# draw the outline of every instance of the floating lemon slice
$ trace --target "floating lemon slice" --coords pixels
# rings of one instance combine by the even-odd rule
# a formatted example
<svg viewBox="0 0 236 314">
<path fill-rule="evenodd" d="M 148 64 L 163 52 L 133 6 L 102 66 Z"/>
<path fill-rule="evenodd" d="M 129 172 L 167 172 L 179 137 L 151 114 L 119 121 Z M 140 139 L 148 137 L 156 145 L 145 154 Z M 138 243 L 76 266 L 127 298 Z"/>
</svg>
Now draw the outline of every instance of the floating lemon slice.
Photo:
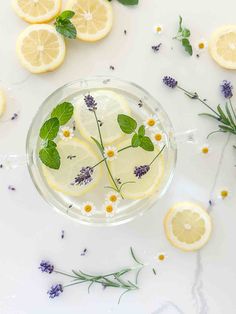
<svg viewBox="0 0 236 314">
<path fill-rule="evenodd" d="M 210 237 L 212 229 L 212 222 L 210 217 L 206 210 L 196 204 L 188 202 L 181 202 L 174 205 L 168 212 L 165 218 L 164 223 L 165 232 L 168 239 L 172 245 L 184 251 L 193 251 L 198 250 L 205 245 L 208 241 Z"/>
<path fill-rule="evenodd" d="M 97 41 L 105 37 L 110 31 L 112 27 L 113 19 L 112 5 L 106 0 L 69 0 L 66 6 L 68 10 L 71 10 L 75 12 L 75 16 L 72 18 L 72 22 L 75 26 L 77 30 L 77 38 L 85 41 L 92 42 Z"/>
<path fill-rule="evenodd" d="M 95 91 L 89 94 L 93 96 L 97 104 L 97 108 L 96 112 L 97 116 L 100 121 L 102 137 L 105 144 L 109 144 L 121 138 L 124 134 L 121 130 L 118 124 L 117 119 L 118 114 L 130 114 L 129 106 L 126 100 L 121 96 L 112 91 L 108 90 L 101 90 L 99 91 Z M 77 101 L 74 112 L 74 118 L 76 122 L 76 125 L 79 130 L 81 135 L 89 141 L 91 141 L 91 136 L 97 139 L 99 139 L 98 131 L 96 121 L 93 112 L 88 110 L 84 100 L 84 96 L 81 96 Z"/>
<path fill-rule="evenodd" d="M 92 177 L 92 181 L 85 185 L 73 185 L 75 177 L 79 174 L 82 167 L 92 166 L 96 164 L 99 160 L 97 156 L 85 142 L 79 140 L 75 138 L 67 141 L 61 141 L 57 144 L 57 148 L 61 159 L 61 165 L 59 170 L 54 170 L 47 167 L 43 165 L 43 173 L 49 186 L 53 189 L 67 195 L 80 196 L 95 188 L 101 177 L 101 166 L 97 166 L 94 170 Z"/>
<path fill-rule="evenodd" d="M 22 64 L 26 69 L 33 73 L 41 73 L 55 70 L 57 68 L 61 65 L 64 60 L 66 51 L 65 44 L 63 37 L 57 32 L 53 26 L 44 24 L 38 24 L 29 26 L 20 34 L 17 40 L 17 53 Z"/>
<path fill-rule="evenodd" d="M 59 12 L 61 7 L 61 0 L 13 0 L 13 7 L 18 16 L 30 23 L 41 23 L 49 21 L 55 17 Z"/>
<path fill-rule="evenodd" d="M 164 172 L 164 159 L 162 153 L 158 158 L 152 165 L 149 171 L 139 179 L 134 175 L 134 170 L 136 166 L 147 165 L 153 160 L 160 150 L 157 146 L 153 152 L 146 151 L 139 147 L 137 148 L 130 148 L 119 153 L 117 158 L 109 163 L 112 174 L 115 179 L 120 178 L 121 183 L 130 182 L 135 182 L 124 185 L 122 189 L 122 195 L 127 199 L 143 199 L 151 195 L 157 191 L 162 179 Z M 122 142 L 117 146 L 118 150 L 129 145 L 131 140 L 129 139 Z"/>
<path fill-rule="evenodd" d="M 212 35 L 209 44 L 209 51 L 213 59 L 221 66 L 227 69 L 236 69 L 236 25 L 227 25 L 229 26 L 224 26 L 216 30 Z"/>
<path fill-rule="evenodd" d="M 0 117 L 4 114 L 6 106 L 6 99 L 5 94 L 2 89 L 1 91 L 0 89 Z"/>
</svg>

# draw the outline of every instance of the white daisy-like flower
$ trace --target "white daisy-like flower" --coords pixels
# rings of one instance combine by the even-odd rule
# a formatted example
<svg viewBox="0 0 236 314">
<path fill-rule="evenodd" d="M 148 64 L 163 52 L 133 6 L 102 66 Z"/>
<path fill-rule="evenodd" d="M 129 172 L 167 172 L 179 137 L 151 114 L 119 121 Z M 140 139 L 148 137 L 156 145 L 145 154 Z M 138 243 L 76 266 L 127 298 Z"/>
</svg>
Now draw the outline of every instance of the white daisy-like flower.
<svg viewBox="0 0 236 314">
<path fill-rule="evenodd" d="M 195 49 L 199 52 L 201 52 L 207 49 L 208 45 L 206 40 L 202 39 L 201 39 L 195 43 Z"/>
<path fill-rule="evenodd" d="M 60 130 L 59 135 L 61 139 L 66 141 L 73 138 L 74 137 L 74 133 L 72 128 L 65 126 L 63 127 L 61 127 Z"/>
<path fill-rule="evenodd" d="M 155 129 L 152 133 L 151 138 L 153 143 L 157 145 L 158 145 L 163 142 L 165 142 L 166 137 L 165 133 L 158 129 Z"/>
<path fill-rule="evenodd" d="M 119 194 L 117 192 L 113 191 L 112 191 L 108 193 L 105 198 L 106 202 L 109 203 L 116 204 L 116 205 L 120 202 L 121 198 Z"/>
<path fill-rule="evenodd" d="M 116 211 L 116 206 L 115 204 L 110 202 L 106 202 L 103 206 L 103 209 L 105 212 L 106 217 L 113 217 L 115 215 Z"/>
<path fill-rule="evenodd" d="M 150 115 L 152 116 L 148 116 L 144 122 L 145 127 L 150 129 L 154 129 L 153 130 L 157 127 L 158 121 L 158 119 L 156 115 Z"/>
<path fill-rule="evenodd" d="M 157 260 L 163 262 L 165 259 L 166 261 L 167 255 L 166 254 L 162 252 L 163 253 L 159 253 L 157 256 Z"/>
<path fill-rule="evenodd" d="M 210 149 L 208 144 L 204 144 L 201 148 L 200 150 L 203 155 L 208 155 L 210 150 Z"/>
<path fill-rule="evenodd" d="M 219 193 L 218 198 L 223 200 L 229 197 L 229 190 L 226 188 L 224 188 L 220 190 Z"/>
<path fill-rule="evenodd" d="M 94 214 L 96 210 L 95 206 L 92 202 L 88 201 L 89 202 L 84 202 L 81 207 L 80 209 L 82 214 L 85 216 L 89 216 L 87 217 L 94 215 Z"/>
<path fill-rule="evenodd" d="M 163 26 L 160 24 L 158 24 L 154 26 L 154 29 L 155 33 L 160 34 L 163 32 Z"/>
<path fill-rule="evenodd" d="M 111 161 L 117 158 L 118 154 L 118 151 L 116 147 L 114 146 L 108 146 L 104 148 L 104 157 L 108 158 L 106 159 L 110 161 Z"/>
</svg>

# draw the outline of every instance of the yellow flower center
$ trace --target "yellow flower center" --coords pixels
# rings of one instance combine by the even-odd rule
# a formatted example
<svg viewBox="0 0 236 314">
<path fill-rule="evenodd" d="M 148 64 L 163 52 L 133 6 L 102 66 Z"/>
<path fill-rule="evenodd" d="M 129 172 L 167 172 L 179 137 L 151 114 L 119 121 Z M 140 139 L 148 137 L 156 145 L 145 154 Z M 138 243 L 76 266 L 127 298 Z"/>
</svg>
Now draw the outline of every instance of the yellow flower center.
<svg viewBox="0 0 236 314">
<path fill-rule="evenodd" d="M 164 254 L 160 254 L 158 257 L 158 258 L 160 261 L 164 261 L 165 257 L 165 255 Z"/>
<path fill-rule="evenodd" d="M 87 204 L 84 208 L 85 212 L 89 213 L 90 211 L 91 213 L 92 207 L 92 206 L 88 204 L 88 206 Z"/>
<path fill-rule="evenodd" d="M 202 149 L 202 153 L 205 154 L 207 154 L 209 152 L 209 148 L 207 147 L 203 147 Z"/>
<path fill-rule="evenodd" d="M 199 49 L 204 49 L 205 48 L 205 44 L 202 42 L 198 44 Z"/>
<path fill-rule="evenodd" d="M 154 126 L 156 122 L 155 121 L 154 119 L 149 119 L 147 122 L 148 125 L 152 127 L 153 126 Z"/>
<path fill-rule="evenodd" d="M 227 197 L 229 193 L 228 192 L 227 190 L 222 190 L 221 192 L 221 196 L 223 199 Z"/>
<path fill-rule="evenodd" d="M 113 150 L 109 150 L 108 152 L 107 150 L 107 155 L 109 158 L 114 157 L 115 154 Z"/>
<path fill-rule="evenodd" d="M 157 32 L 161 32 L 162 30 L 161 26 L 157 26 L 156 29 Z"/>
<path fill-rule="evenodd" d="M 116 202 L 117 200 L 117 196 L 115 195 L 111 195 L 110 198 L 111 203 L 112 202 Z"/>
<path fill-rule="evenodd" d="M 155 135 L 155 140 L 157 141 L 161 141 L 162 137 L 163 136 L 159 133 Z"/>
<path fill-rule="evenodd" d="M 112 213 L 113 209 L 113 206 L 112 205 L 108 205 L 107 207 L 106 205 L 106 210 L 108 213 Z"/>
<path fill-rule="evenodd" d="M 70 137 L 70 131 L 69 130 L 65 130 L 64 132 L 63 130 L 63 136 L 67 138 Z"/>
</svg>

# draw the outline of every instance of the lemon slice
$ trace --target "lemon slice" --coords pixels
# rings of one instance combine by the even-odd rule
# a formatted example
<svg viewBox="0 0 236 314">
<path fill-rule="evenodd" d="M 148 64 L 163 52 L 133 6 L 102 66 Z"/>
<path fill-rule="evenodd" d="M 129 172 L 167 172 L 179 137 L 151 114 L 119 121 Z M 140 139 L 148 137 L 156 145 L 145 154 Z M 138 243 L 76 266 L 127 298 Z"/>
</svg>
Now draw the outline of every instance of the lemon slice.
<svg viewBox="0 0 236 314">
<path fill-rule="evenodd" d="M 28 70 L 33 73 L 41 73 L 55 70 L 55 69 L 61 65 L 64 60 L 66 51 L 65 44 L 63 37 L 57 32 L 53 26 L 44 24 L 38 24 L 29 26 L 20 34 L 17 40 L 17 53 L 20 60 L 23 66 Z"/>
<path fill-rule="evenodd" d="M 1 91 L 0 89 L 0 117 L 4 114 L 6 106 L 6 99 L 5 94 L 2 89 Z"/>
<path fill-rule="evenodd" d="M 236 25 L 227 25 L 229 26 L 224 26 L 216 30 L 212 35 L 209 44 L 209 51 L 213 59 L 221 66 L 227 69 L 236 69 Z"/>
<path fill-rule="evenodd" d="M 59 12 L 61 7 L 61 0 L 13 0 L 13 7 L 17 15 L 23 19 L 27 22 L 34 24 L 35 23 L 40 23 L 47 22 L 54 18 Z"/>
<path fill-rule="evenodd" d="M 198 205 L 190 202 L 181 202 L 174 205 L 168 212 L 165 218 L 164 223 L 165 232 L 168 239 L 172 245 L 184 251 L 193 251 L 198 250 L 205 245 L 208 241 L 211 234 L 212 228 L 212 224 L 211 219 L 207 211 Z"/>
<path fill-rule="evenodd" d="M 85 41 L 92 42 L 97 41 L 105 37 L 110 31 L 112 27 L 113 19 L 112 5 L 106 0 L 70 0 L 67 4 L 67 9 L 75 12 L 75 16 L 72 18 L 72 22 L 75 26 L 77 30 L 77 38 Z"/>
<path fill-rule="evenodd" d="M 147 197 L 151 195 L 157 191 L 162 179 L 164 172 L 164 159 L 162 153 L 158 158 L 152 165 L 149 171 L 139 179 L 134 175 L 134 170 L 136 166 L 148 165 L 154 158 L 160 150 L 157 146 L 153 152 L 146 151 L 139 147 L 137 148 L 130 148 L 119 153 L 117 158 L 109 163 L 112 174 L 115 179 L 119 178 L 122 183 L 129 182 L 131 181 L 135 183 L 130 183 L 123 186 L 122 191 L 122 195 L 127 199 L 142 199 Z M 118 150 L 129 145 L 131 140 L 129 139 L 122 142 L 117 146 Z"/>
<path fill-rule="evenodd" d="M 97 108 L 96 112 L 97 116 L 100 121 L 102 137 L 105 144 L 109 144 L 121 138 L 124 134 L 121 130 L 118 124 L 117 119 L 118 114 L 130 114 L 129 106 L 126 100 L 121 96 L 112 91 L 108 90 L 102 90 L 98 91 L 95 91 L 89 94 L 93 96 L 97 104 Z M 91 136 L 98 139 L 98 131 L 96 121 L 93 112 L 88 110 L 84 100 L 84 96 L 80 96 L 75 107 L 74 114 L 74 118 L 78 129 L 83 137 L 90 141 L 91 141 Z"/>
<path fill-rule="evenodd" d="M 53 189 L 67 195 L 80 196 L 95 188 L 101 177 L 101 166 L 97 166 L 94 170 L 92 177 L 92 181 L 85 185 L 73 185 L 75 177 L 79 174 L 82 167 L 92 166 L 96 164 L 99 160 L 97 156 L 86 143 L 75 138 L 67 141 L 62 141 L 58 142 L 57 147 L 59 154 L 61 158 L 61 167 L 57 170 L 51 169 L 43 165 L 43 173 L 49 186 Z"/>
</svg>

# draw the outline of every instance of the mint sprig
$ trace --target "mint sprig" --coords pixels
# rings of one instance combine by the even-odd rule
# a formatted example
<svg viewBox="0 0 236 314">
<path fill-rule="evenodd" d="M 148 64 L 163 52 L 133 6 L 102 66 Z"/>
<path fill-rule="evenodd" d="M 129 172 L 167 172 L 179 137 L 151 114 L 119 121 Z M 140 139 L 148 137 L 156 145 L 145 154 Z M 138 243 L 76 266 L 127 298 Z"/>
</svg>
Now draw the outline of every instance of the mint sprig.
<svg viewBox="0 0 236 314">
<path fill-rule="evenodd" d="M 183 47 L 184 47 L 185 51 L 191 56 L 192 56 L 193 52 L 192 46 L 189 39 L 191 35 L 191 33 L 189 29 L 184 27 L 183 26 L 182 24 L 183 20 L 181 16 L 179 16 L 179 26 L 177 35 L 173 38 L 181 42 Z"/>
<path fill-rule="evenodd" d="M 53 140 L 57 135 L 59 130 L 59 126 L 60 126 L 58 118 L 54 117 L 55 118 L 51 118 L 44 123 L 40 130 L 40 135 L 41 139 L 46 140 Z"/>
<path fill-rule="evenodd" d="M 138 132 L 136 132 L 137 126 L 137 122 L 131 117 L 127 115 L 121 114 L 119 114 L 117 118 L 118 123 L 122 131 L 127 134 L 134 134 L 131 140 L 131 146 L 135 148 L 140 147 L 147 151 L 154 151 L 154 146 L 151 140 L 148 136 L 145 136 L 145 128 L 142 124 L 138 129 Z"/>
<path fill-rule="evenodd" d="M 39 151 L 39 157 L 42 162 L 48 167 L 52 169 L 56 169 L 56 170 L 60 168 L 60 156 L 57 149 L 56 150 L 56 145 L 53 141 L 49 141 L 51 142 L 48 142 L 47 146 L 43 148 Z"/>
<path fill-rule="evenodd" d="M 60 125 L 63 125 L 67 123 L 71 118 L 73 114 L 74 108 L 72 104 L 68 102 L 63 102 L 54 108 L 51 114 L 51 118 L 52 118 L 56 117 L 59 121 Z"/>
<path fill-rule="evenodd" d="M 139 2 L 139 0 L 119 0 L 117 1 L 124 5 L 137 5 Z M 108 0 L 110 2 L 113 0 Z"/>
<path fill-rule="evenodd" d="M 75 12 L 69 10 L 65 10 L 67 11 L 64 11 L 57 17 L 55 22 L 54 24 L 56 28 L 57 32 L 58 32 L 65 37 L 72 39 L 76 39 L 77 33 L 76 27 L 73 24 L 70 20 L 72 19 L 75 14 Z"/>
</svg>

